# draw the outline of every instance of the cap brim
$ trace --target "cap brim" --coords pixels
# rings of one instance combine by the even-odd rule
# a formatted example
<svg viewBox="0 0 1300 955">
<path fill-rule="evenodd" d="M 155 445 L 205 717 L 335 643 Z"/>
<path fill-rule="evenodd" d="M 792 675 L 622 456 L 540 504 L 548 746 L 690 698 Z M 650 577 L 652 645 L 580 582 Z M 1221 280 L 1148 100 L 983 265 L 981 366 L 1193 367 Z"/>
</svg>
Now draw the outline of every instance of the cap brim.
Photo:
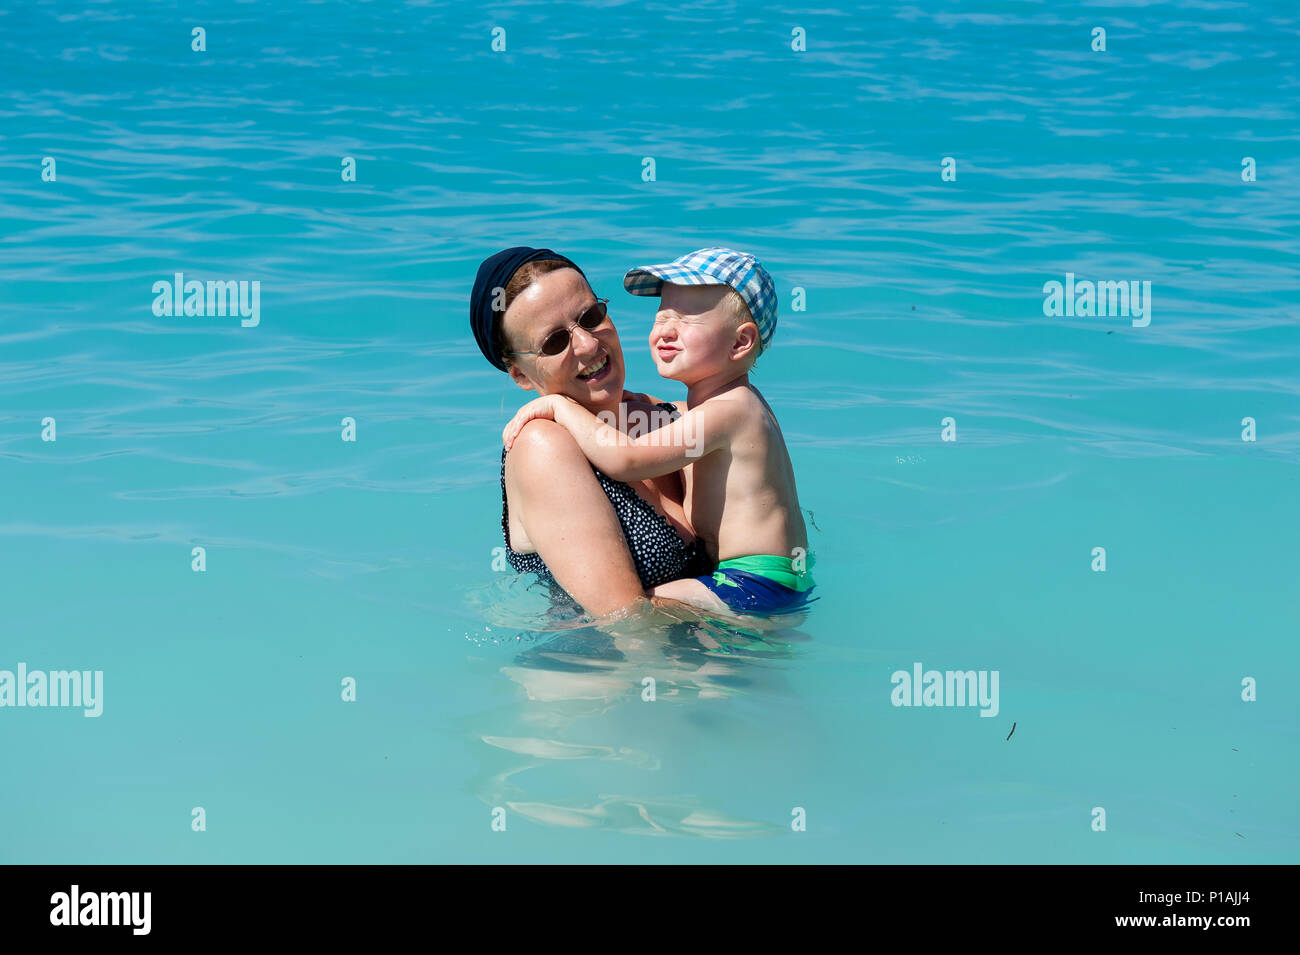
<svg viewBox="0 0 1300 955">
<path fill-rule="evenodd" d="M 664 282 L 663 275 L 657 271 L 663 267 L 657 266 L 649 266 L 629 270 L 625 275 L 623 282 L 625 290 L 633 295 L 644 296 L 659 296 Z"/>
<path fill-rule="evenodd" d="M 639 267 L 628 271 L 624 278 L 624 289 L 631 294 L 641 296 L 660 296 L 665 283 L 680 285 L 713 285 L 724 284 L 718 278 L 701 271 L 684 269 L 681 265 L 674 263 Z"/>
</svg>

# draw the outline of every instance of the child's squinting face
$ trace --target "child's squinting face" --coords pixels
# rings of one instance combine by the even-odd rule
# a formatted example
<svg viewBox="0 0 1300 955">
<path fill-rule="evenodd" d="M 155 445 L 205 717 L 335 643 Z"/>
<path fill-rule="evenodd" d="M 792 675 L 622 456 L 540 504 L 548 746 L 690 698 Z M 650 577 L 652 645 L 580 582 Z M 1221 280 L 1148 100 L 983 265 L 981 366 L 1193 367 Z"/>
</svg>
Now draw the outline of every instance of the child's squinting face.
<svg viewBox="0 0 1300 955">
<path fill-rule="evenodd" d="M 728 286 L 683 286 L 666 283 L 662 286 L 661 301 L 649 338 L 652 355 L 660 375 L 689 385 L 725 369 L 735 336 L 736 322 L 724 300 Z"/>
</svg>

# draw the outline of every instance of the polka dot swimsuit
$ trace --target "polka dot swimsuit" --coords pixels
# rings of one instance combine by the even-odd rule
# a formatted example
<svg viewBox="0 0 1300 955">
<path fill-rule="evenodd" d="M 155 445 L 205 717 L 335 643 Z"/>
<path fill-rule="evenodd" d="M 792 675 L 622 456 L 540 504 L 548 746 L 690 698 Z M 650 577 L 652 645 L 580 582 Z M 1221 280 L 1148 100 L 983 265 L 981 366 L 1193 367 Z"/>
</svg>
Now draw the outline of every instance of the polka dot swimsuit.
<svg viewBox="0 0 1300 955">
<path fill-rule="evenodd" d="M 593 470 L 601 487 L 613 507 L 621 526 L 642 587 L 646 589 L 671 580 L 708 574 L 713 568 L 701 542 L 684 543 L 667 520 L 627 484 L 611 479 L 593 466 Z M 505 483 L 505 449 L 501 461 L 502 524 L 507 560 L 519 573 L 536 573 L 543 581 L 555 584 L 550 572 L 538 553 L 517 553 L 510 548 L 508 507 Z M 676 409 L 669 403 L 657 405 L 677 417 Z"/>
</svg>

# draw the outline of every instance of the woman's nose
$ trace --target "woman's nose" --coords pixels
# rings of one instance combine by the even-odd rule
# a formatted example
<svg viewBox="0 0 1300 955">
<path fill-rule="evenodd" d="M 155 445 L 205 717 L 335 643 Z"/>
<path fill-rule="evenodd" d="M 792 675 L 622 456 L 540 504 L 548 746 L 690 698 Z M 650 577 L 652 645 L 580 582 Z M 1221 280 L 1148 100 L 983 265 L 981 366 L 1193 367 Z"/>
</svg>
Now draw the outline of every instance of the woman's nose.
<svg viewBox="0 0 1300 955">
<path fill-rule="evenodd" d="M 593 333 L 575 325 L 571 331 L 572 345 L 573 352 L 577 355 L 592 354 L 599 348 L 599 342 Z"/>
</svg>

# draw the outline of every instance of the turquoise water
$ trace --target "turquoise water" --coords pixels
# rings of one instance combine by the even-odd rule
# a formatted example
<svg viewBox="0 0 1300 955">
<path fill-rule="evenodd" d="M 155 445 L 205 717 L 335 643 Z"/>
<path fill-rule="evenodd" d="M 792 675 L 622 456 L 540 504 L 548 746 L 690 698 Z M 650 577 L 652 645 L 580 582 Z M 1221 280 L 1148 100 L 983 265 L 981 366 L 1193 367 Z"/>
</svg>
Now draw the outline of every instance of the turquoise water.
<svg viewBox="0 0 1300 955">
<path fill-rule="evenodd" d="M 0 708 L 0 861 L 25 863 L 558 861 L 1297 862 L 1300 471 L 1300 207 L 1297 105 L 1300 17 L 1291 3 L 1093 5 L 933 4 L 808 12 L 770 5 L 509 4 L 484 9 L 414 4 L 6 4 L 0 15 L 0 557 L 0 668 L 103 670 L 103 715 L 53 708 Z M 500 540 L 499 429 L 525 396 L 483 362 L 467 329 L 467 296 L 480 258 L 516 243 L 553 246 L 582 264 L 622 333 L 630 388 L 680 399 L 681 386 L 658 379 L 644 343 L 654 305 L 619 291 L 625 269 L 719 243 L 757 253 L 776 278 L 782 322 L 755 379 L 782 420 L 810 521 L 821 601 L 798 632 L 758 642 L 734 633 L 713 650 L 689 627 L 637 638 L 542 629 L 528 582 L 492 570 Z M 1043 285 L 1070 272 L 1090 281 L 1151 281 L 1153 319 L 1045 317 Z M 260 281 L 260 320 L 154 315 L 152 285 L 179 272 L 201 280 Z M 998 671 L 999 709 L 892 706 L 891 674 L 913 668 Z M 1090 50 L 1092 27 L 1107 28 L 1106 52 Z"/>
</svg>

